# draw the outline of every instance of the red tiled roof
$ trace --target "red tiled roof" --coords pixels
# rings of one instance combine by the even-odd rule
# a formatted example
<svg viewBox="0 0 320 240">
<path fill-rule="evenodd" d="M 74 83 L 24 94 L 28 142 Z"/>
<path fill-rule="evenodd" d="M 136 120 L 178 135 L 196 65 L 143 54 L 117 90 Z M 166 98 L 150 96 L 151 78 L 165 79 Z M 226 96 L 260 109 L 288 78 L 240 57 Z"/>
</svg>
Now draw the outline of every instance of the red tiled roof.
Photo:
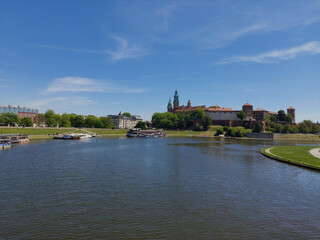
<svg viewBox="0 0 320 240">
<path fill-rule="evenodd" d="M 294 109 L 291 105 L 288 109 Z"/>
<path fill-rule="evenodd" d="M 207 111 L 212 112 L 224 111 L 229 112 L 233 112 L 235 111 L 231 109 L 233 108 L 207 108 Z"/>
<path fill-rule="evenodd" d="M 251 104 L 247 103 L 242 106 L 253 106 Z"/>
<path fill-rule="evenodd" d="M 268 112 L 269 114 L 278 115 L 278 112 L 274 112 L 270 111 Z"/>
<path fill-rule="evenodd" d="M 257 109 L 252 111 L 268 111 L 266 110 L 261 108 L 259 108 Z"/>
</svg>

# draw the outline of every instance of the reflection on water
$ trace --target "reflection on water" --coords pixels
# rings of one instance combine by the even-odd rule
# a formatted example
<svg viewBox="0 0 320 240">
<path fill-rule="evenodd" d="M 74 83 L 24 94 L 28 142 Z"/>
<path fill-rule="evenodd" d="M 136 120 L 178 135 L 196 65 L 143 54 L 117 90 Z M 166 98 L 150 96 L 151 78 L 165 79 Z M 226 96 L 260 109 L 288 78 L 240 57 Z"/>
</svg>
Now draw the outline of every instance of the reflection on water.
<svg viewBox="0 0 320 240">
<path fill-rule="evenodd" d="M 132 239 L 211 239 L 215 238 L 314 239 L 319 237 L 320 215 L 318 211 L 320 200 L 320 173 L 273 161 L 261 155 L 259 151 L 262 147 L 277 144 L 270 141 L 194 139 L 190 138 L 141 139 L 107 138 L 84 141 L 38 141 L 22 146 L 17 146 L 7 151 L 0 152 L 1 205 L 0 234 L 4 239 Z M 285 144 L 300 144 L 289 142 Z"/>
</svg>

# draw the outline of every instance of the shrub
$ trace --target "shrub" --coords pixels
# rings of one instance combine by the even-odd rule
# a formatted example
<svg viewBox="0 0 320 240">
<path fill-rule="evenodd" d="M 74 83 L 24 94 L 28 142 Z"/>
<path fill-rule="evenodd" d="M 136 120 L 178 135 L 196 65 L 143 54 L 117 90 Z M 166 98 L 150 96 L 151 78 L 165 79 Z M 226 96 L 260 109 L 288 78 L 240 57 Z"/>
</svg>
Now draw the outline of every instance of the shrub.
<svg viewBox="0 0 320 240">
<path fill-rule="evenodd" d="M 216 134 L 217 135 L 225 134 L 224 133 L 223 128 L 218 128 Z"/>
<path fill-rule="evenodd" d="M 223 128 L 224 132 L 226 132 L 230 129 L 229 128 L 228 126 L 224 126 Z"/>
<path fill-rule="evenodd" d="M 276 124 L 275 132 L 277 133 L 281 133 L 283 131 L 283 127 L 284 128 L 282 124 Z"/>
<path fill-rule="evenodd" d="M 234 129 L 230 128 L 229 128 L 226 134 L 227 136 L 234 137 L 236 136 L 235 131 Z"/>
<path fill-rule="evenodd" d="M 259 122 L 257 122 L 253 130 L 253 132 L 262 132 L 263 128 L 261 123 Z"/>
</svg>

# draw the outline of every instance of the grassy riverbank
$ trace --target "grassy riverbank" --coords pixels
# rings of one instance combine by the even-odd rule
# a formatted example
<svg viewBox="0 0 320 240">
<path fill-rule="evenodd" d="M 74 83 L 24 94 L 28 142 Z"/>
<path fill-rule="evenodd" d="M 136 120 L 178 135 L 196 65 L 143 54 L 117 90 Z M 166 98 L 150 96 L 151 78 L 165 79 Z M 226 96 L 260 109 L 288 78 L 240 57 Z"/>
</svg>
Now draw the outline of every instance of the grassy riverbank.
<svg viewBox="0 0 320 240">
<path fill-rule="evenodd" d="M 43 135 L 43 136 L 51 134 L 56 134 L 56 133 L 60 134 L 70 132 L 78 132 L 78 129 L 72 128 L 38 128 L 28 127 L 24 128 L 20 127 L 0 127 L 0 134 L 18 134 L 37 135 Z"/>
<path fill-rule="evenodd" d="M 320 142 L 320 135 L 308 134 L 286 134 L 282 135 L 278 138 L 275 140 L 294 140 L 311 141 L 316 141 Z"/>
<path fill-rule="evenodd" d="M 308 167 L 320 170 L 320 159 L 310 154 L 309 151 L 314 148 L 318 148 L 315 146 L 278 146 L 270 148 L 271 147 L 269 147 L 261 149 L 261 153 L 264 155 L 276 160 L 282 161 L 307 167 Z M 268 151 L 269 148 L 269 153 Z"/>
</svg>

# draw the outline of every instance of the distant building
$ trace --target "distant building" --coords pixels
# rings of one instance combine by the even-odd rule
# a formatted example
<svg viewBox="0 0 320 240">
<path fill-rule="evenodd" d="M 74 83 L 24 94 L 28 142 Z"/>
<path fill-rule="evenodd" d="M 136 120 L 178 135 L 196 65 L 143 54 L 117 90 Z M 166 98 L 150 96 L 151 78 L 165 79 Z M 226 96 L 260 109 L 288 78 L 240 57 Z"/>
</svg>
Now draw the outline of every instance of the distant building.
<svg viewBox="0 0 320 240">
<path fill-rule="evenodd" d="M 186 106 L 182 105 L 181 107 L 179 104 L 179 97 L 178 92 L 179 91 L 175 90 L 173 108 L 172 107 L 171 100 L 170 98 L 167 107 L 167 111 L 174 113 L 184 111 L 193 111 L 200 108 L 205 110 L 206 114 L 213 120 L 213 124 L 232 125 L 232 121 L 233 122 L 241 120 L 237 117 L 237 113 L 241 111 L 241 110 L 234 110 L 231 108 L 226 108 L 216 105 L 208 108 L 204 105 L 200 106 L 191 106 L 190 98 Z M 242 106 L 242 110 L 244 111 L 246 115 L 246 120 L 253 120 L 262 121 L 265 117 L 269 116 L 273 116 L 277 117 L 278 113 L 259 108 L 255 110 L 253 109 L 253 105 L 247 103 Z M 293 118 L 293 123 L 295 123 L 295 110 L 292 106 L 287 109 L 287 114 L 291 114 Z"/>
<path fill-rule="evenodd" d="M 24 107 L 20 107 L 20 106 L 15 107 L 11 105 L 7 105 L 9 106 L 0 106 L 0 114 L 3 113 L 13 113 L 17 114 L 20 119 L 24 118 L 25 117 L 32 118 L 30 119 L 34 122 L 32 123 L 37 123 L 38 119 L 38 109 L 33 109 Z"/>
<path fill-rule="evenodd" d="M 143 119 L 138 115 L 132 115 L 131 117 L 127 117 L 122 115 L 121 110 L 120 113 L 117 115 L 109 115 L 111 118 L 115 127 L 121 129 L 129 129 L 134 128 L 139 121 L 143 121 Z"/>
</svg>

